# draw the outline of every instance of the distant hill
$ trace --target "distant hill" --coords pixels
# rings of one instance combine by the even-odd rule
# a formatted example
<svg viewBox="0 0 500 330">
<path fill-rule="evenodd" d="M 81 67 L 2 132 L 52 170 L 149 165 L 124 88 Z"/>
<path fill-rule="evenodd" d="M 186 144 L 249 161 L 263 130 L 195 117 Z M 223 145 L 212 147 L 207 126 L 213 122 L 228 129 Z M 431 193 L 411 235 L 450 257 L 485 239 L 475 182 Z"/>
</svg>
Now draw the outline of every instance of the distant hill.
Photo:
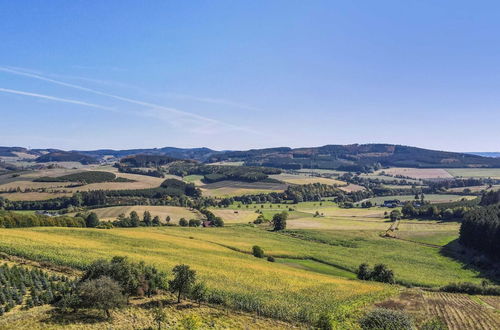
<svg viewBox="0 0 500 330">
<path fill-rule="evenodd" d="M 79 161 L 85 164 L 98 162 L 106 156 L 111 156 L 117 159 L 138 155 L 155 155 L 187 160 L 195 160 L 206 163 L 210 163 L 222 161 L 242 161 L 246 165 L 275 167 L 287 169 L 314 168 L 331 169 L 351 171 L 361 171 L 381 167 L 455 168 L 466 167 L 489 167 L 500 168 L 500 153 L 460 153 L 432 150 L 408 146 L 385 144 L 354 144 L 350 145 L 327 145 L 319 147 L 299 148 L 280 147 L 276 148 L 255 149 L 242 151 L 218 151 L 207 148 L 177 148 L 171 147 L 144 149 L 119 150 L 105 149 L 86 151 L 65 151 L 50 149 L 37 149 L 29 150 L 22 148 L 22 152 L 38 155 L 37 162 L 60 161 Z M 13 148 L 1 147 L 0 152 L 8 154 L 14 152 Z"/>
<path fill-rule="evenodd" d="M 385 144 L 354 144 L 352 145 L 328 145 L 320 147 L 304 148 L 293 149 L 287 148 L 260 149 L 245 151 L 226 152 L 210 157 L 214 161 L 244 161 L 246 165 L 259 165 L 292 169 L 309 168 L 317 168 L 356 171 L 361 171 L 382 166 L 430 168 L 488 167 L 500 167 L 500 159 L 468 154 L 431 150 L 408 146 Z"/>
<path fill-rule="evenodd" d="M 478 155 L 478 156 L 489 157 L 497 158 L 500 157 L 500 152 L 467 152 L 467 154 Z"/>
<path fill-rule="evenodd" d="M 112 156 L 118 158 L 142 154 L 143 155 L 161 155 L 179 159 L 189 159 L 203 161 L 207 160 L 211 156 L 220 153 L 220 151 L 216 151 L 208 148 L 186 148 L 164 147 L 165 148 L 143 149 L 115 150 L 107 149 L 88 151 L 73 151 L 75 152 L 97 158 L 101 158 L 105 156 Z"/>
<path fill-rule="evenodd" d="M 49 162 L 79 162 L 82 164 L 89 164 L 98 163 L 97 159 L 93 157 L 75 152 L 59 151 L 54 151 L 45 154 L 37 158 L 36 162 L 40 163 Z"/>
</svg>

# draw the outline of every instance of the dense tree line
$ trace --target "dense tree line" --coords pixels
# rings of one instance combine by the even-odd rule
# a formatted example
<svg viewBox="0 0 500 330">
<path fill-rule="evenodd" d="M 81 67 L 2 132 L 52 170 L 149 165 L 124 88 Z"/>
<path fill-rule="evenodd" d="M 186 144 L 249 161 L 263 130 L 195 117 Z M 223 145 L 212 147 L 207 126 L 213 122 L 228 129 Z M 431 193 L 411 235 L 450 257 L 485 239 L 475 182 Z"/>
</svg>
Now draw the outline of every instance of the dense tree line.
<svg viewBox="0 0 500 330">
<path fill-rule="evenodd" d="M 161 185 L 161 187 L 167 189 L 167 191 L 172 192 L 170 195 L 178 195 L 180 192 L 180 195 L 185 195 L 191 197 L 200 197 L 201 193 L 200 189 L 196 187 L 193 183 L 187 183 L 183 181 L 175 179 L 166 179 Z M 173 192 L 177 192 L 175 194 Z"/>
<path fill-rule="evenodd" d="M 266 194 L 258 194 L 238 196 L 222 199 L 218 205 L 227 206 L 236 201 L 246 204 L 259 203 L 264 203 L 268 202 L 273 203 L 285 203 L 289 202 L 296 203 L 308 201 L 320 201 L 325 198 L 332 198 L 338 202 L 356 202 L 373 196 L 369 191 L 360 191 L 347 193 L 334 186 L 318 183 L 312 183 L 314 184 L 298 185 L 291 185 L 283 192 L 274 192 Z"/>
<path fill-rule="evenodd" d="M 478 207 L 468 212 L 465 216 L 460 229 L 460 243 L 467 247 L 469 247 L 479 251 L 492 258 L 500 260 L 500 203 L 488 206 Z"/>
<path fill-rule="evenodd" d="M 429 186 L 429 190 L 436 192 L 452 188 L 462 188 L 460 187 L 466 188 L 472 186 L 492 185 L 495 184 L 500 183 L 500 180 L 496 180 L 487 178 L 456 178 L 451 180 L 438 180 L 440 181 L 426 180 L 424 183 Z"/>
<path fill-rule="evenodd" d="M 407 218 L 424 218 L 429 219 L 429 218 L 441 220 L 461 220 L 465 215 L 472 207 L 465 203 L 465 204 L 456 203 L 451 205 L 443 204 L 437 204 L 433 205 L 427 204 L 417 207 L 414 206 L 412 202 L 408 202 L 403 205 L 402 212 L 403 216 Z"/>
<path fill-rule="evenodd" d="M 108 182 L 130 182 L 134 181 L 124 178 L 117 178 L 115 174 L 110 172 L 102 171 L 87 171 L 85 172 L 77 173 L 56 177 L 42 177 L 32 180 L 35 182 L 80 182 L 86 184 Z"/>
<path fill-rule="evenodd" d="M 484 193 L 481 199 L 480 205 L 486 206 L 500 203 L 500 190 L 496 191 L 491 191 Z"/>
<path fill-rule="evenodd" d="M 119 172 L 122 173 L 126 173 L 142 175 L 155 177 L 164 178 L 164 174 L 161 170 L 157 169 L 151 169 L 145 170 L 137 168 L 127 167 L 129 166 L 124 166 L 120 164 L 116 164 L 115 167 L 117 167 Z"/>
<path fill-rule="evenodd" d="M 84 218 L 80 217 L 58 216 L 53 217 L 44 215 L 34 214 L 29 214 L 5 211 L 0 211 L 0 228 L 16 228 L 25 227 L 46 226 L 69 227 L 86 227 L 86 222 Z"/>
<path fill-rule="evenodd" d="M 191 175 L 195 174 L 204 176 L 203 181 L 209 183 L 225 180 L 231 180 L 249 182 L 253 182 L 262 181 L 268 179 L 268 175 L 281 173 L 280 169 L 264 167 L 242 166 L 214 165 L 206 165 L 189 163 L 185 163 L 172 164 L 169 168 L 169 173 L 172 174 L 182 176 Z"/>
<path fill-rule="evenodd" d="M 163 155 L 138 154 L 139 155 L 133 155 L 122 158 L 120 161 L 121 164 L 128 167 L 153 167 L 155 168 L 172 163 L 172 162 L 179 161 L 179 159 Z"/>
</svg>

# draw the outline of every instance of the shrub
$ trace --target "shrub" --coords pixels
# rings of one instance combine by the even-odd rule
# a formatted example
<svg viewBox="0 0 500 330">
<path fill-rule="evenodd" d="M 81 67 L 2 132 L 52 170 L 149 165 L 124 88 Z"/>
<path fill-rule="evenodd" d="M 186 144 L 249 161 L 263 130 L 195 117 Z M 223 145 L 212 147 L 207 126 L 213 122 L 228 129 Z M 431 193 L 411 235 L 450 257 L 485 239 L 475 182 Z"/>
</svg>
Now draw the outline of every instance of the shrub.
<svg viewBox="0 0 500 330">
<path fill-rule="evenodd" d="M 419 329 L 422 330 L 447 330 L 448 328 L 446 324 L 440 319 L 436 317 L 435 317 L 423 323 Z"/>
<path fill-rule="evenodd" d="M 201 224 L 201 220 L 195 219 L 190 219 L 189 222 L 189 227 L 199 227 Z"/>
<path fill-rule="evenodd" d="M 316 328 L 320 330 L 332 330 L 333 328 L 332 319 L 331 315 L 327 313 L 322 313 L 316 323 Z"/>
<path fill-rule="evenodd" d="M 262 248 L 256 245 L 252 247 L 252 253 L 255 257 L 259 258 L 263 258 L 264 256 L 264 252 Z"/>
<path fill-rule="evenodd" d="M 373 270 L 370 270 L 369 265 L 364 263 L 358 267 L 357 274 L 357 278 L 363 280 L 371 280 L 380 282 L 393 284 L 395 283 L 394 272 L 387 267 L 387 266 L 383 264 L 379 264 L 375 265 Z"/>
<path fill-rule="evenodd" d="M 98 226 L 99 224 L 99 219 L 96 213 L 92 212 L 90 213 L 89 213 L 85 220 L 86 224 L 86 227 L 93 228 Z"/>
<path fill-rule="evenodd" d="M 412 330 L 413 326 L 412 321 L 408 315 L 403 312 L 380 308 L 373 310 L 364 316 L 360 321 L 361 328 L 365 330 L 372 330 L 376 329 L 381 330 Z"/>
<path fill-rule="evenodd" d="M 378 264 L 376 265 L 375 265 L 372 273 L 371 274 L 371 279 L 375 281 L 392 284 L 395 283 L 394 275 L 393 271 L 389 269 L 386 265 L 382 264 Z"/>
<path fill-rule="evenodd" d="M 191 294 L 192 299 L 193 299 L 198 302 L 199 305 L 201 305 L 201 302 L 206 301 L 208 290 L 206 286 L 203 282 L 199 282 L 194 285 L 192 289 Z"/>
<path fill-rule="evenodd" d="M 371 277 L 371 272 L 369 268 L 369 265 L 365 263 L 363 263 L 358 267 L 357 274 L 357 278 L 363 280 L 369 280 Z"/>
<path fill-rule="evenodd" d="M 275 258 L 271 256 L 269 256 L 268 258 L 267 256 L 267 261 L 271 262 L 275 262 Z"/>
<path fill-rule="evenodd" d="M 181 218 L 179 221 L 179 225 L 183 227 L 187 227 L 188 226 L 188 222 L 185 218 Z"/>
</svg>

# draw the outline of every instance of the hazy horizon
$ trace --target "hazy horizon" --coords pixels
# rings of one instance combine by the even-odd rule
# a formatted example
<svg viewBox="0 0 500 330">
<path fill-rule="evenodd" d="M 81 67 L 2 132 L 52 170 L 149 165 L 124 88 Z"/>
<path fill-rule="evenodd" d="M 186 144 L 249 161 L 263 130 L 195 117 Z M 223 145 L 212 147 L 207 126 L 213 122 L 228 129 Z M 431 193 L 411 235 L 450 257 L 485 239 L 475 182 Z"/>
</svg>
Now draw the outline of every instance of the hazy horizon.
<svg viewBox="0 0 500 330">
<path fill-rule="evenodd" d="M 110 2 L 57 1 L 49 3 L 34 1 L 28 6 L 18 2 L 0 3 L 2 49 L 0 60 L 0 145 L 82 150 L 148 148 L 157 146 L 206 147 L 218 150 L 239 150 L 280 146 L 297 147 L 342 144 L 387 143 L 458 152 L 500 152 L 498 140 L 500 71 L 500 4 L 489 0 L 482 6 L 464 1 L 420 2 L 379 1 L 375 3 L 272 1 L 239 2 L 231 1 L 197 2 L 134 1 Z"/>
</svg>

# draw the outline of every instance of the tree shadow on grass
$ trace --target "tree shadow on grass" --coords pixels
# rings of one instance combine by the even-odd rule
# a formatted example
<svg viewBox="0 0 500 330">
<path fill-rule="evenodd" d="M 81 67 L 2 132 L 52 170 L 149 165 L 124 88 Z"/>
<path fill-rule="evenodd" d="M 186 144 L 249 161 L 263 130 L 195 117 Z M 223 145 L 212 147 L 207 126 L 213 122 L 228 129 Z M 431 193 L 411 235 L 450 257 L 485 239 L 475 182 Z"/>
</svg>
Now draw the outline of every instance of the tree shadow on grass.
<svg viewBox="0 0 500 330">
<path fill-rule="evenodd" d="M 500 265 L 498 262 L 494 262 L 483 255 L 471 249 L 466 248 L 460 244 L 458 239 L 456 239 L 443 246 L 440 250 L 441 255 L 454 259 L 462 263 L 464 269 L 470 269 L 479 273 L 478 277 L 486 279 L 498 285 L 500 284 Z"/>
<path fill-rule="evenodd" d="M 73 312 L 69 312 L 63 311 L 59 309 L 54 309 L 49 312 L 49 317 L 42 322 L 49 324 L 66 325 L 75 323 L 88 324 L 92 324 L 101 323 L 109 320 L 104 314 L 103 312 L 91 310 L 81 309 Z"/>
</svg>

